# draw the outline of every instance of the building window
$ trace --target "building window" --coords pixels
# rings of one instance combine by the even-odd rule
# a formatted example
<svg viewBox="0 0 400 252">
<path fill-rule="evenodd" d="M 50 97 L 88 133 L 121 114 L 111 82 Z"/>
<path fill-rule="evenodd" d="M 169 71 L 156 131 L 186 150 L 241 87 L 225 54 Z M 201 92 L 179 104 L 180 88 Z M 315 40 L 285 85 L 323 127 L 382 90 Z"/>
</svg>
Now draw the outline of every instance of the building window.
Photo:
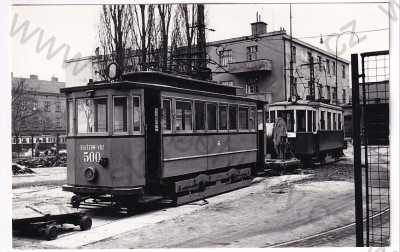
<svg viewBox="0 0 400 252">
<path fill-rule="evenodd" d="M 127 97 L 115 97 L 114 100 L 114 132 L 127 132 Z"/>
<path fill-rule="evenodd" d="M 312 57 L 313 57 L 311 52 L 307 52 L 308 57 L 308 61 L 311 62 Z"/>
<path fill-rule="evenodd" d="M 192 103 L 189 101 L 176 101 L 176 125 L 175 127 L 176 131 L 188 131 L 192 130 Z"/>
<path fill-rule="evenodd" d="M 330 75 L 330 62 L 328 58 L 326 61 L 327 71 L 326 69 L 328 75 L 329 73 Z"/>
<path fill-rule="evenodd" d="M 345 79 L 346 77 L 346 68 L 344 64 L 342 64 L 342 78 Z"/>
<path fill-rule="evenodd" d="M 247 60 L 249 61 L 256 60 L 257 58 L 257 45 L 253 46 L 251 46 L 247 47 Z"/>
<path fill-rule="evenodd" d="M 321 56 L 318 56 L 318 63 L 319 71 L 322 71 L 322 60 Z"/>
<path fill-rule="evenodd" d="M 326 86 L 327 93 L 327 97 L 325 98 L 330 99 L 331 99 L 331 93 L 330 86 Z"/>
<path fill-rule="evenodd" d="M 229 86 L 233 86 L 234 84 L 234 82 L 232 81 L 221 81 L 220 84 L 222 85 Z"/>
<path fill-rule="evenodd" d="M 220 65 L 225 67 L 229 65 L 228 64 L 232 62 L 233 60 L 232 54 L 232 50 L 223 50 L 219 52 L 219 55 Z"/>
<path fill-rule="evenodd" d="M 56 118 L 56 122 L 55 125 L 56 123 L 56 128 L 61 128 L 61 119 L 60 118 Z"/>
<path fill-rule="evenodd" d="M 342 103 L 345 104 L 346 102 L 346 91 L 344 88 L 342 91 Z"/>
<path fill-rule="evenodd" d="M 256 94 L 258 90 L 257 89 L 257 85 L 253 84 L 248 84 L 246 89 L 247 89 L 247 94 Z"/>
<path fill-rule="evenodd" d="M 336 102 L 337 98 L 336 93 L 337 95 L 337 91 L 336 87 L 332 87 L 332 101 L 335 102 Z"/>
<path fill-rule="evenodd" d="M 61 102 L 57 101 L 59 102 L 56 102 L 55 106 L 56 104 L 56 112 L 61 112 Z"/>
<path fill-rule="evenodd" d="M 336 68 L 336 63 L 334 62 L 332 62 L 332 71 L 336 74 L 337 73 Z M 337 77 L 337 76 L 336 75 L 336 77 Z"/>
<path fill-rule="evenodd" d="M 205 130 L 206 113 L 205 112 L 205 102 L 197 101 L 195 101 L 195 130 Z"/>
<path fill-rule="evenodd" d="M 135 131 L 139 132 L 141 129 L 141 110 L 140 101 L 140 97 L 133 97 L 133 131 Z"/>
<path fill-rule="evenodd" d="M 50 102 L 49 101 L 45 101 L 44 104 L 44 111 L 46 112 L 50 112 Z"/>
<path fill-rule="evenodd" d="M 296 63 L 297 54 L 296 51 L 296 47 L 294 46 L 292 46 L 292 56 L 291 54 L 293 63 Z"/>
<path fill-rule="evenodd" d="M 227 130 L 227 106 L 223 105 L 219 105 L 219 129 L 222 130 Z"/>
<path fill-rule="evenodd" d="M 162 126 L 164 131 L 171 131 L 171 100 L 169 99 L 164 99 L 163 102 L 162 119 Z"/>
</svg>

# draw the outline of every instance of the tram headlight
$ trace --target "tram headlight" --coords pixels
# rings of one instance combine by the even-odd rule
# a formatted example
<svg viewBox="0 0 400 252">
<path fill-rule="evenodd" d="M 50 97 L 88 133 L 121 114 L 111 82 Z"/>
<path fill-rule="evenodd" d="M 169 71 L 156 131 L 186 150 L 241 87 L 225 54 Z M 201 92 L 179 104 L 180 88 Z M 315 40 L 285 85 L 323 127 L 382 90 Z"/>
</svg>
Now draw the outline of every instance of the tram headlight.
<svg viewBox="0 0 400 252">
<path fill-rule="evenodd" d="M 97 173 L 98 173 L 96 169 L 93 167 L 86 167 L 84 171 L 84 175 L 87 181 L 91 182 L 95 181 L 97 177 Z"/>
</svg>

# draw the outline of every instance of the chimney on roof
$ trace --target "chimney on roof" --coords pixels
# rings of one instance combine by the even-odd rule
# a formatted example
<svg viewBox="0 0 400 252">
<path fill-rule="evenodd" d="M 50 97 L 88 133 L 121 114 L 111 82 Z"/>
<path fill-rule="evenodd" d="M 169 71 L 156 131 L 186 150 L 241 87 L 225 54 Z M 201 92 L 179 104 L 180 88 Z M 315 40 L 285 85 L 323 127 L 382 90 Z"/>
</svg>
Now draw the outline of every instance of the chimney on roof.
<svg viewBox="0 0 400 252">
<path fill-rule="evenodd" d="M 54 82 L 58 82 L 58 77 L 53 76 L 52 78 L 51 76 L 51 81 Z"/>
<path fill-rule="evenodd" d="M 256 22 L 252 23 L 251 24 L 251 31 L 252 36 L 255 36 L 267 33 L 267 24 L 265 22 L 261 21 L 261 16 L 260 16 L 257 11 L 256 16 Z"/>
<path fill-rule="evenodd" d="M 38 80 L 38 75 L 31 74 L 30 77 L 30 79 L 34 80 Z"/>
</svg>

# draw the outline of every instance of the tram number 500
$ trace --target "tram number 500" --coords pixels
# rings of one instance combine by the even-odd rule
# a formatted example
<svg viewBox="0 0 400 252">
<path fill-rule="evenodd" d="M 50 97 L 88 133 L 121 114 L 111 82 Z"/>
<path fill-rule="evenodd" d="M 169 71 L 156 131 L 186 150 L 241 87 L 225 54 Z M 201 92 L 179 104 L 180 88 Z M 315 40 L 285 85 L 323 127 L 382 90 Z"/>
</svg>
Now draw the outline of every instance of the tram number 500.
<svg viewBox="0 0 400 252">
<path fill-rule="evenodd" d="M 101 156 L 100 152 L 83 152 L 83 162 L 99 162 L 101 158 Z"/>
</svg>

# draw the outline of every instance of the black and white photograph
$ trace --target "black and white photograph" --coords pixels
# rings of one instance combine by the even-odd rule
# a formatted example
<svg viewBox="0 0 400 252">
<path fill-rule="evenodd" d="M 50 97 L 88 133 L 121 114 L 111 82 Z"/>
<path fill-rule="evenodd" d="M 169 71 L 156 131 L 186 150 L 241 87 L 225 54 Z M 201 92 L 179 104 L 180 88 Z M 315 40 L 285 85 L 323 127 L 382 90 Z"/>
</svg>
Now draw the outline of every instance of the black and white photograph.
<svg viewBox="0 0 400 252">
<path fill-rule="evenodd" d="M 306 0 L 238 2 L 214 1 L 53 1 L 13 0 L 3 4 L 5 12 L 1 46 L 4 57 L 1 68 L 2 82 L 6 85 L 1 98 L 2 108 L 2 201 L 6 203 L 1 219 L 5 250 L 88 249 L 160 249 L 277 248 L 294 249 L 308 247 L 345 249 L 361 247 L 370 252 L 399 251 L 399 34 L 400 0 L 379 1 L 316 1 Z"/>
</svg>

